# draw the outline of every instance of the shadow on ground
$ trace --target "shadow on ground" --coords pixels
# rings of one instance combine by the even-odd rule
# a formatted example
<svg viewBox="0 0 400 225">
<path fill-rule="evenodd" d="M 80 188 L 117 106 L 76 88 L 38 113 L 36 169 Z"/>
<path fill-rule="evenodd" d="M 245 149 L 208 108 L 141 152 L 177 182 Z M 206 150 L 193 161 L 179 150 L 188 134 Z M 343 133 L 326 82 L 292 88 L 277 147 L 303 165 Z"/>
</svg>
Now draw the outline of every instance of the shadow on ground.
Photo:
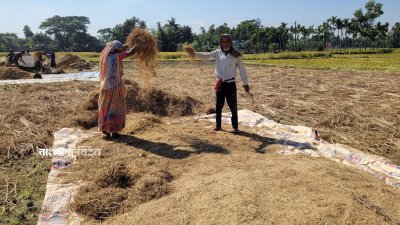
<svg viewBox="0 0 400 225">
<path fill-rule="evenodd" d="M 175 146 L 168 144 L 159 142 L 155 142 L 138 138 L 130 135 L 122 135 L 118 139 L 114 140 L 115 142 L 122 143 L 160 156 L 172 159 L 183 159 L 188 158 L 191 154 L 210 153 L 225 154 L 229 154 L 229 151 L 223 147 L 216 145 L 210 144 L 208 141 L 200 139 L 194 139 L 192 138 L 184 140 L 190 144 L 186 146 Z"/>
</svg>

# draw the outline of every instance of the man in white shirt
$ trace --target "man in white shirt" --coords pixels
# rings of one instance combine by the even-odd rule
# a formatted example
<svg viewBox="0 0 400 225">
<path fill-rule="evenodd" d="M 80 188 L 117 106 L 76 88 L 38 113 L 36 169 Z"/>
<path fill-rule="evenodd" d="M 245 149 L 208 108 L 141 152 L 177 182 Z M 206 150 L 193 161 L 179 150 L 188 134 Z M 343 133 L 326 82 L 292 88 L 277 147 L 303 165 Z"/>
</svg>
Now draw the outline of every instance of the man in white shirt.
<svg viewBox="0 0 400 225">
<path fill-rule="evenodd" d="M 241 80 L 246 93 L 250 91 L 247 73 L 244 67 L 242 59 L 242 54 L 232 47 L 232 37 L 228 34 L 222 34 L 219 43 L 221 48 L 209 53 L 198 53 L 193 51 L 193 49 L 185 49 L 191 58 L 198 58 L 204 60 L 208 60 L 215 59 L 215 72 L 217 79 L 215 88 L 216 92 L 216 126 L 214 130 L 218 131 L 222 130 L 221 123 L 221 119 L 222 109 L 226 98 L 227 102 L 232 114 L 231 120 L 234 134 L 239 133 L 238 125 L 237 102 L 237 92 L 235 80 L 237 75 L 237 69 L 239 69 Z"/>
</svg>

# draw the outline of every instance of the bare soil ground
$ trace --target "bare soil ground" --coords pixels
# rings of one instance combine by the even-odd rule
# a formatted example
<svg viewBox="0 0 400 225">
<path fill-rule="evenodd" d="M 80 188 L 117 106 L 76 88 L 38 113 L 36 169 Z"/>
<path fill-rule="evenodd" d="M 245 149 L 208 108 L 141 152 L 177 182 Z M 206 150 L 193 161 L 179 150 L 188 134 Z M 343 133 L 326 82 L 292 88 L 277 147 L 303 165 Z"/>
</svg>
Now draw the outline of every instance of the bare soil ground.
<svg viewBox="0 0 400 225">
<path fill-rule="evenodd" d="M 281 147 L 274 139 L 258 136 L 253 129 L 242 127 L 243 132 L 240 136 L 231 134 L 226 124 L 223 132 L 212 131 L 213 124 L 195 120 L 192 115 L 206 114 L 214 107 L 214 80 L 212 63 L 189 62 L 161 63 L 157 70 L 158 77 L 151 80 L 154 105 L 143 105 L 141 98 L 127 97 L 130 106 L 124 135 L 115 141 L 104 140 L 98 135 L 82 144 L 102 149 L 102 157 L 80 158 L 68 172 L 76 172 L 75 176 L 65 178 L 76 182 L 84 180 L 86 185 L 82 187 L 76 198 L 75 209 L 86 218 L 86 224 L 96 224 L 101 221 L 107 224 L 311 224 L 400 224 L 399 192 L 370 175 L 355 169 L 324 159 L 301 156 L 278 156 L 273 152 Z M 368 72 L 345 72 L 254 66 L 247 66 L 255 104 L 239 85 L 239 109 L 249 109 L 282 123 L 317 127 L 323 138 L 331 142 L 338 142 L 388 157 L 396 162 L 400 163 L 399 142 L 400 104 L 399 75 Z M 2 129 L 1 154 L 5 162 L 1 168 L 1 176 L 8 184 L 0 186 L 2 193 L 8 193 L 0 202 L 4 209 L 1 216 L 33 222 L 40 206 L 40 197 L 20 193 L 9 188 L 26 181 L 21 170 L 15 171 L 9 169 L 30 160 L 36 146 L 51 145 L 53 131 L 64 126 L 81 126 L 95 130 L 96 108 L 94 100 L 97 89 L 97 83 L 79 82 L 71 82 L 63 84 L 43 85 L 22 85 L 0 91 Z M 133 62 L 124 64 L 127 93 L 134 94 L 141 81 Z M 254 151 L 262 145 L 267 145 L 271 152 L 267 154 L 259 154 Z M 168 107 L 157 103 L 157 99 L 166 100 L 176 104 Z M 26 210 L 17 215 L 13 210 L 19 205 L 24 205 Z M 190 112 L 182 114 L 182 107 L 189 104 Z M 156 111 L 153 106 L 163 106 L 167 110 Z M 46 180 L 45 171 L 37 176 Z M 35 189 L 44 191 L 44 183 Z M 33 201 L 36 208 L 28 207 Z M 142 107 L 134 107 L 139 101 Z"/>
</svg>

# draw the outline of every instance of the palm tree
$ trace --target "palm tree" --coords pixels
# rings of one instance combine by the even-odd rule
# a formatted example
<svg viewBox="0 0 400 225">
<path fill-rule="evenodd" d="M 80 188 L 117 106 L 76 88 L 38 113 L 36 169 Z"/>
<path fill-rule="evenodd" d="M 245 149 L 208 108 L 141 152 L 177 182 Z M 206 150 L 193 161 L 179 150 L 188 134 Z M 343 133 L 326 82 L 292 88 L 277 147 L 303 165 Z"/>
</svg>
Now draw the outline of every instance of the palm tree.
<svg viewBox="0 0 400 225">
<path fill-rule="evenodd" d="M 293 27 L 292 25 L 290 28 L 290 30 L 294 35 L 294 42 L 295 44 L 294 51 L 299 51 L 299 47 L 297 41 L 298 43 L 297 39 L 298 41 L 298 34 L 299 34 L 301 29 L 301 25 L 299 23 L 298 25 L 296 21 Z"/>
<path fill-rule="evenodd" d="M 332 33 L 334 33 L 336 29 L 334 28 L 336 28 L 336 24 L 337 18 L 336 16 L 332 16 L 331 18 L 327 20 L 328 24 L 328 25 L 332 25 L 330 27 Z M 332 43 L 332 47 L 334 47 L 334 43 Z"/>
<path fill-rule="evenodd" d="M 343 25 L 344 33 L 344 46 L 346 49 L 347 45 L 347 38 L 348 38 L 347 36 L 348 30 L 350 26 L 350 19 L 348 18 L 346 18 L 342 20 L 343 24 L 341 25 Z"/>
<path fill-rule="evenodd" d="M 296 46 L 297 48 L 296 43 L 297 36 L 296 21 L 294 27 L 292 24 L 292 27 L 291 25 L 289 29 L 292 34 L 294 34 L 294 47 L 293 51 L 296 51 Z"/>
<path fill-rule="evenodd" d="M 316 30 L 316 33 L 318 37 L 319 41 L 318 46 L 318 50 L 323 50 L 327 47 L 328 39 L 331 33 L 331 31 L 330 33 L 331 28 L 328 22 L 324 21 L 323 24 L 318 26 Z M 322 47 L 321 44 L 321 40 L 322 42 Z"/>
<path fill-rule="evenodd" d="M 339 40 L 339 48 L 341 54 L 341 38 L 343 34 L 342 28 L 343 30 L 343 23 L 341 19 L 339 18 L 337 18 L 335 22 L 335 25 L 337 29 L 338 34 L 337 36 Z M 339 37 L 339 33 L 340 31 L 341 35 Z"/>
<path fill-rule="evenodd" d="M 357 44 L 358 37 L 361 31 L 360 24 L 357 20 L 353 18 L 353 20 L 352 18 L 348 27 L 348 33 L 352 34 L 353 44 L 353 48 L 355 48 Z M 360 48 L 361 50 L 361 45 Z"/>
<path fill-rule="evenodd" d="M 279 42 L 279 49 L 280 51 L 285 50 L 286 43 L 288 39 L 288 33 L 287 24 L 283 22 L 278 28 Z"/>
<path fill-rule="evenodd" d="M 309 41 L 309 37 L 314 31 L 313 25 L 306 28 L 305 26 L 301 26 L 300 30 L 302 34 L 304 41 L 304 43 L 307 45 L 305 46 L 308 51 L 310 47 Z"/>
</svg>

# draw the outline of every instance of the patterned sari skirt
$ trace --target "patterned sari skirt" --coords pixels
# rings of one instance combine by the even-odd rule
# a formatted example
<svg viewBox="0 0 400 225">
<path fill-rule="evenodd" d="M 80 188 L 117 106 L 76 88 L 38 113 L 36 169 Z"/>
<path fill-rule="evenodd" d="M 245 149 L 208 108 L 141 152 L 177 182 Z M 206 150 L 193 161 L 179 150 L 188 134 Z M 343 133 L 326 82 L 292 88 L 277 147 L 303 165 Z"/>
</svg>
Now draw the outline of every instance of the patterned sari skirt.
<svg viewBox="0 0 400 225">
<path fill-rule="evenodd" d="M 126 117 L 125 89 L 123 84 L 116 87 L 101 91 L 99 97 L 98 103 L 99 109 L 98 122 L 98 126 L 100 131 L 105 131 L 111 133 L 115 133 L 121 131 L 125 127 Z"/>
</svg>

